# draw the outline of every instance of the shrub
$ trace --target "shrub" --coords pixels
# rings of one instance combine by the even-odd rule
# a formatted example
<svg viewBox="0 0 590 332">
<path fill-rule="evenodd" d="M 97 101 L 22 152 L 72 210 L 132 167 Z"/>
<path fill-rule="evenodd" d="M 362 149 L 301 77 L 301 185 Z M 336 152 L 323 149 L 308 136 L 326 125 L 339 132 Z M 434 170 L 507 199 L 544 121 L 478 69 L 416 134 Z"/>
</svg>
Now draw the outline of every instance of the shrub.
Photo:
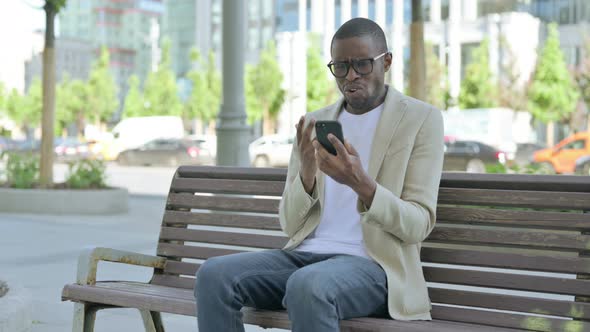
<svg viewBox="0 0 590 332">
<path fill-rule="evenodd" d="M 69 172 L 66 179 L 66 185 L 71 188 L 79 189 L 94 188 L 106 188 L 106 167 L 105 163 L 99 160 L 80 160 L 69 165 Z"/>
<path fill-rule="evenodd" d="M 28 189 L 33 187 L 39 181 L 39 157 L 32 154 L 25 154 L 5 153 L 4 155 L 6 162 L 5 171 L 4 171 L 7 184 L 11 187 L 22 189 Z"/>
</svg>

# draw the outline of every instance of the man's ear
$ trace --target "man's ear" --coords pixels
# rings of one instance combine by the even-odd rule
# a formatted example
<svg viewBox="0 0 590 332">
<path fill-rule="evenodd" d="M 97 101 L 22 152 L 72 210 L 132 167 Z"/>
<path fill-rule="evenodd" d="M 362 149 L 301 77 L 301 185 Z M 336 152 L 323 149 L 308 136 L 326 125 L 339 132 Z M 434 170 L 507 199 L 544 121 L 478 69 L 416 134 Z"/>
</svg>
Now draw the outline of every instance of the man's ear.
<svg viewBox="0 0 590 332">
<path fill-rule="evenodd" d="M 392 54 L 393 53 L 389 52 L 384 56 L 384 71 L 387 72 L 388 72 L 392 64 Z"/>
</svg>

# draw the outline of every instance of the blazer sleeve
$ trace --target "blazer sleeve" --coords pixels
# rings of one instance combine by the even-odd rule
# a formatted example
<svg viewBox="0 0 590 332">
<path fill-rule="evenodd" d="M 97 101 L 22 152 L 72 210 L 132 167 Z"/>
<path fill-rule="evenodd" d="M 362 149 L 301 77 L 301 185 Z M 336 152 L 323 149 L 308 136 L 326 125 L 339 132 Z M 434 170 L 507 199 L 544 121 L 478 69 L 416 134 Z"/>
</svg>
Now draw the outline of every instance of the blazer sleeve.
<svg viewBox="0 0 590 332">
<path fill-rule="evenodd" d="M 288 167 L 287 177 L 283 194 L 279 207 L 279 219 L 282 230 L 290 238 L 297 233 L 305 223 L 310 212 L 318 202 L 318 190 L 317 179 L 311 196 L 305 191 L 299 171 L 300 167 L 300 160 L 298 143 L 295 138 Z"/>
<path fill-rule="evenodd" d="M 432 107 L 417 134 L 404 178 L 404 182 L 401 197 L 397 197 L 388 189 L 378 183 L 371 207 L 367 210 L 359 200 L 358 206 L 362 222 L 376 226 L 395 236 L 405 243 L 414 244 L 425 240 L 434 227 L 436 219 L 436 207 L 444 154 L 444 133 L 442 113 Z"/>
</svg>

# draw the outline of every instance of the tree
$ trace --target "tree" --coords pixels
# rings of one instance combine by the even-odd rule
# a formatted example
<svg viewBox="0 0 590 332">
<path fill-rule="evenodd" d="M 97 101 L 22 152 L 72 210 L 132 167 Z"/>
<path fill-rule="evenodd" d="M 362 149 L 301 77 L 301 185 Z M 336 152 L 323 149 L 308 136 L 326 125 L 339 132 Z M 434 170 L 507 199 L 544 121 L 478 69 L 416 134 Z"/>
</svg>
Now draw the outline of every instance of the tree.
<svg viewBox="0 0 590 332">
<path fill-rule="evenodd" d="M 410 77 L 409 92 L 412 97 L 422 100 L 426 100 L 426 68 L 425 57 L 424 34 L 424 26 L 422 2 L 421 0 L 412 0 L 411 4 L 412 12 L 412 21 L 410 27 L 410 50 L 411 54 L 410 59 Z"/>
<path fill-rule="evenodd" d="M 28 138 L 31 138 L 32 134 L 32 130 L 38 126 L 42 116 L 43 106 L 42 84 L 39 79 L 35 79 L 32 83 L 27 94 L 23 96 L 14 88 L 7 97 L 6 104 L 6 109 L 8 117 L 14 121 L 16 125 L 22 128 Z"/>
<path fill-rule="evenodd" d="M 183 118 L 188 119 L 192 119 L 197 118 L 207 123 L 215 120 L 219 111 L 221 99 L 221 75 L 215 64 L 215 57 L 213 53 L 210 53 L 207 61 L 203 60 L 198 50 L 194 49 L 191 52 L 191 61 L 196 64 L 197 68 L 190 71 L 187 76 L 192 85 L 191 93 L 185 105 Z"/>
<path fill-rule="evenodd" d="M 334 81 L 329 78 L 329 70 L 323 62 L 317 40 L 312 35 L 310 42 L 310 46 L 307 52 L 307 112 L 311 112 L 331 104 L 336 101 L 338 94 Z"/>
<path fill-rule="evenodd" d="M 75 135 L 83 135 L 83 130 L 88 118 L 88 108 L 90 97 L 89 87 L 86 82 L 79 80 L 71 80 L 66 76 L 57 88 L 57 107 L 56 114 L 57 126 L 55 131 L 56 135 L 60 135 L 65 127 L 66 128 L 71 124 L 75 124 L 76 130 Z"/>
<path fill-rule="evenodd" d="M 462 109 L 479 108 L 487 108 L 496 106 L 496 85 L 489 66 L 489 42 L 486 38 L 479 46 L 473 50 L 472 55 L 473 61 L 467 66 L 465 76 L 461 84 L 461 91 L 459 97 L 459 104 Z"/>
<path fill-rule="evenodd" d="M 276 118 L 285 100 L 285 90 L 281 88 L 283 76 L 278 64 L 275 45 L 271 41 L 261 53 L 259 62 L 254 66 L 247 67 L 247 79 L 250 85 L 249 90 L 255 98 L 250 100 L 252 108 L 246 108 L 250 119 L 257 120 L 263 117 L 263 135 L 269 135 L 274 133 Z"/>
<path fill-rule="evenodd" d="M 115 81 L 110 70 L 110 60 L 109 51 L 103 47 L 99 58 L 93 63 L 91 71 L 89 75 L 88 88 L 88 115 L 93 117 L 95 123 L 110 121 L 113 115 L 119 107 L 119 103 Z"/>
<path fill-rule="evenodd" d="M 143 97 L 139 87 L 139 78 L 135 75 L 131 75 L 128 81 L 129 87 L 124 103 L 123 112 L 123 117 L 134 117 L 141 116 L 145 115 L 145 110 Z"/>
<path fill-rule="evenodd" d="M 60 10 L 65 6 L 67 0 L 45 0 L 44 9 L 46 18 L 45 37 L 45 41 L 43 55 L 43 81 L 42 92 L 43 96 L 42 127 L 41 157 L 40 166 L 40 187 L 50 187 L 53 182 L 53 141 L 55 108 L 55 33 L 54 29 L 55 17 Z"/>
<path fill-rule="evenodd" d="M 506 61 L 501 65 L 498 83 L 498 100 L 499 106 L 506 107 L 518 111 L 523 111 L 527 109 L 527 102 L 526 89 L 520 79 L 519 69 L 517 67 L 517 57 L 503 35 L 500 39 L 500 46 L 504 53 L 504 56 Z"/>
<path fill-rule="evenodd" d="M 529 100 L 529 109 L 535 118 L 544 123 L 557 122 L 564 121 L 575 109 L 579 94 L 568 72 L 560 46 L 558 33 L 556 25 L 553 23 L 549 25 L 548 37 L 543 47 L 535 69 L 532 81 L 528 92 Z"/>
<path fill-rule="evenodd" d="M 448 108 L 449 98 L 450 98 L 449 91 L 449 86 L 446 68 L 441 64 L 439 59 L 434 52 L 434 47 L 430 44 L 426 44 L 425 49 L 425 57 L 427 70 L 426 73 L 426 97 L 425 101 L 435 106 L 440 109 L 444 110 Z"/>
<path fill-rule="evenodd" d="M 162 58 L 156 71 L 150 72 L 144 86 L 144 99 L 146 103 L 147 115 L 173 115 L 178 116 L 182 115 L 183 108 L 178 93 L 175 75 L 171 68 L 170 49 L 170 40 L 166 39 L 163 43 L 162 48 Z"/>
</svg>

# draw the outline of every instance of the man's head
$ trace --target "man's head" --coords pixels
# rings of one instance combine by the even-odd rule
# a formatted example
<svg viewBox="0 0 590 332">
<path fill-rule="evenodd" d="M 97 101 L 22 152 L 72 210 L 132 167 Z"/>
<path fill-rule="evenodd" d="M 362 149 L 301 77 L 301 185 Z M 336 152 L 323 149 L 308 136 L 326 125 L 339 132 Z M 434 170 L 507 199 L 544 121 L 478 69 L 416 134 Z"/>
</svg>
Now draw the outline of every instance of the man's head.
<svg viewBox="0 0 590 332">
<path fill-rule="evenodd" d="M 387 44 L 383 30 L 373 21 L 363 18 L 355 18 L 345 23 L 338 29 L 333 37 L 331 45 L 331 52 L 332 60 L 329 66 L 336 79 L 337 84 L 347 103 L 347 110 L 354 113 L 363 113 L 371 110 L 382 102 L 386 91 L 384 83 L 385 72 L 389 70 L 392 59 L 391 55 L 387 50 Z"/>
</svg>

